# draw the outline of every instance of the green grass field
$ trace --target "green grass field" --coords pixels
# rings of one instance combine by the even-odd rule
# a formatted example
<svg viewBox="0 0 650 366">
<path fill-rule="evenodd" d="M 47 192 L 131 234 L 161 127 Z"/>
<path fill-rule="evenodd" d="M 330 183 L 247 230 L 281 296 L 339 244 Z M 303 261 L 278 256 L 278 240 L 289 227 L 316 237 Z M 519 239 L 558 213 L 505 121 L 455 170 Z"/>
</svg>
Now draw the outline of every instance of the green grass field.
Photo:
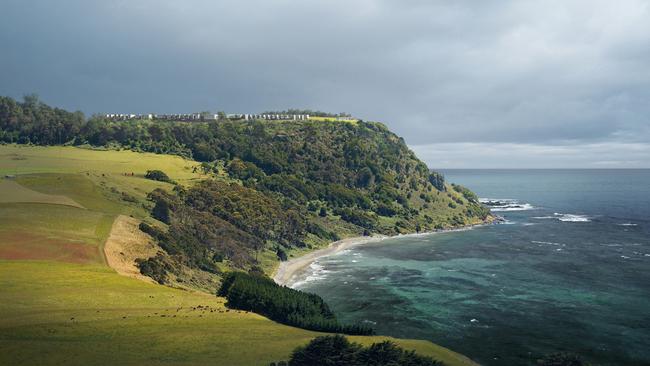
<svg viewBox="0 0 650 366">
<path fill-rule="evenodd" d="M 80 265 L 51 262 L 22 262 L 0 261 L 0 306 L 3 310 L 0 316 L 0 364 L 15 365 L 40 364 L 71 364 L 100 365 L 110 360 L 112 364 L 199 365 L 266 365 L 270 362 L 285 359 L 295 347 L 306 343 L 319 334 L 278 324 L 255 314 L 236 311 L 226 311 L 222 299 L 205 294 L 187 292 L 147 283 L 117 275 L 109 268 L 97 265 Z M 425 341 L 398 340 L 404 347 L 435 356 L 451 365 L 462 365 L 463 358 Z M 384 337 L 350 337 L 355 341 L 367 344 L 384 339 Z"/>
<path fill-rule="evenodd" d="M 223 299 L 209 294 L 180 290 L 121 276 L 105 265 L 101 250 L 116 216 L 122 214 L 143 218 L 147 215 L 142 203 L 147 192 L 157 187 L 172 188 L 169 184 L 146 180 L 140 176 L 148 169 L 160 169 L 182 184 L 191 184 L 203 176 L 192 171 L 196 163 L 170 156 L 117 151 L 94 151 L 68 147 L 32 147 L 0 146 L 0 174 L 12 176 L 9 184 L 0 183 L 0 197 L 21 197 L 28 202 L 7 198 L 0 201 L 0 365 L 144 365 L 267 365 L 272 361 L 286 360 L 295 347 L 305 344 L 319 334 L 278 324 L 256 314 L 227 310 Z M 426 341 L 395 340 L 401 345 L 453 365 L 473 365 L 466 358 Z M 368 345 L 385 337 L 349 337 L 355 341 Z M 126 202 L 120 199 L 122 191 L 134 195 L 139 202 Z M 135 176 L 123 176 L 124 171 L 134 170 Z M 61 202 L 76 202 L 81 208 Z"/>
</svg>

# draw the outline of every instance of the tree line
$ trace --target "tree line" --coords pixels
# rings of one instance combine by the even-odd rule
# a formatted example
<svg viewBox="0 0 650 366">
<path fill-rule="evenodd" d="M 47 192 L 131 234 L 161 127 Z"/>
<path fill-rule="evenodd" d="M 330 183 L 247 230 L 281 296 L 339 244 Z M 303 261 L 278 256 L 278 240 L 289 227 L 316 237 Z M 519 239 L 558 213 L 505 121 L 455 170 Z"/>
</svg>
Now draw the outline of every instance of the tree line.
<svg viewBox="0 0 650 366">
<path fill-rule="evenodd" d="M 317 295 L 303 292 L 279 285 L 269 278 L 260 273 L 231 272 L 224 275 L 222 283 L 216 295 L 227 298 L 227 306 L 237 309 L 255 312 L 281 323 L 309 330 L 356 335 L 370 335 L 375 332 L 372 328 L 361 325 L 344 325 L 340 324 L 323 299 Z"/>
</svg>

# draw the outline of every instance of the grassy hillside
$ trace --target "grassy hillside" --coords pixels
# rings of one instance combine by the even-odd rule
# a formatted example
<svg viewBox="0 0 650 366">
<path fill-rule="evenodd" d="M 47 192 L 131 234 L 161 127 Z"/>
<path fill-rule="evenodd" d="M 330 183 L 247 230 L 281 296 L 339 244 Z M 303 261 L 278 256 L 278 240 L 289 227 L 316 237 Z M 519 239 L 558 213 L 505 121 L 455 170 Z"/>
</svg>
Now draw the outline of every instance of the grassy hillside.
<svg viewBox="0 0 650 366">
<path fill-rule="evenodd" d="M 258 315 L 225 309 L 223 299 L 203 293 L 167 287 L 121 276 L 105 264 L 102 249 L 116 215 L 129 215 L 166 228 L 150 217 L 151 202 L 147 201 L 147 194 L 157 188 L 172 195 L 175 185 L 143 179 L 146 170 L 160 169 L 187 189 L 208 176 L 193 169 L 199 164 L 176 156 L 136 153 L 128 151 L 94 151 L 70 147 L 37 147 L 8 145 L 0 147 L 0 174 L 11 176 L 0 180 L 0 324 L 0 365 L 102 364 L 109 360 L 114 364 L 193 365 L 263 365 L 286 358 L 294 348 L 307 342 L 319 334 L 278 324 Z M 450 365 L 471 365 L 470 361 L 450 351 L 425 341 L 395 340 L 398 344 L 443 361 Z M 385 337 L 349 337 L 358 342 L 368 344 Z M 219 181 L 235 182 L 232 178 L 217 172 L 210 176 Z"/>
<path fill-rule="evenodd" d="M 161 254 L 140 264 L 141 269 L 158 282 L 177 285 L 186 280 L 184 268 L 191 268 L 218 276 L 223 270 L 259 267 L 271 273 L 279 261 L 342 238 L 377 233 L 388 235 L 429 231 L 480 223 L 492 218 L 472 192 L 462 187 L 448 185 L 441 174 L 433 172 L 410 151 L 402 139 L 378 122 L 313 120 L 303 121 L 251 121 L 223 119 L 207 122 L 182 122 L 151 120 L 114 121 L 95 116 L 87 120 L 82 115 L 47 106 L 31 96 L 19 103 L 10 98 L 0 97 L 0 141 L 24 144 L 92 146 L 103 149 L 128 149 L 133 151 L 175 154 L 197 162 L 178 165 L 182 159 L 164 159 L 149 155 L 162 176 L 169 174 L 179 185 L 159 186 L 159 182 L 142 179 L 146 171 L 139 160 L 118 160 L 134 153 L 121 152 L 120 159 L 113 155 L 107 157 L 103 171 L 84 172 L 86 180 L 111 191 L 110 195 L 132 203 L 129 214 L 144 218 L 152 225 L 144 228 L 156 239 L 162 250 Z M 18 147 L 9 147 L 7 162 L 0 169 L 10 172 L 82 171 L 98 152 L 90 150 L 64 162 L 51 155 L 34 155 L 25 161 Z M 24 186 L 55 196 L 61 193 L 50 190 L 49 178 L 41 176 L 30 179 L 22 178 Z M 68 192 L 74 201 L 86 207 L 78 192 Z"/>
<path fill-rule="evenodd" d="M 258 315 L 225 309 L 222 299 L 205 294 L 177 290 L 120 276 L 107 267 L 96 265 L 80 265 L 52 262 L 0 261 L 0 331 L 0 365 L 51 365 L 55 364 L 102 365 L 109 359 L 112 364 L 129 365 L 267 365 L 272 361 L 287 359 L 291 351 L 319 334 L 278 324 Z M 444 361 L 449 365 L 472 365 L 469 361 L 454 353 L 426 341 L 396 340 L 398 344 Z M 351 337 L 354 341 L 369 344 L 387 337 Z"/>
</svg>

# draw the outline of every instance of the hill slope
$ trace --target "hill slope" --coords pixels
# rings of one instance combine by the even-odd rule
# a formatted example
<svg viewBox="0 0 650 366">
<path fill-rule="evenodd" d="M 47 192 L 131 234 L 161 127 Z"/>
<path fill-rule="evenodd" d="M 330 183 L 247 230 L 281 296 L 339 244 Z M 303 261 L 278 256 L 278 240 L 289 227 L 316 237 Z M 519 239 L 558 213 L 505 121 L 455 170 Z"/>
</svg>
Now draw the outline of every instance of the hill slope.
<svg viewBox="0 0 650 366">
<path fill-rule="evenodd" d="M 2 180 L 34 194 L 29 202 L 22 202 L 24 195 L 14 195 L 3 190 L 4 198 L 0 202 L 0 348 L 0 364 L 14 365 L 55 364 L 103 365 L 108 360 L 115 364 L 190 365 L 266 365 L 270 362 L 286 359 L 295 347 L 306 343 L 318 333 L 280 325 L 258 315 L 226 309 L 222 298 L 198 292 L 171 288 L 121 276 L 104 264 L 102 248 L 118 215 L 127 215 L 166 228 L 149 217 L 152 204 L 145 199 L 154 188 L 172 195 L 175 187 L 190 187 L 207 176 L 193 169 L 198 163 L 172 156 L 137 153 L 126 151 L 94 151 L 69 147 L 0 146 L 0 174 L 14 176 Z M 396 340 L 402 346 L 444 361 L 449 365 L 473 365 L 466 358 L 426 341 Z M 164 170 L 178 185 L 144 179 L 144 172 L 154 169 Z M 368 344 L 386 337 L 351 337 L 355 341 Z M 199 287 L 210 282 L 197 279 L 195 284 L 184 283 L 189 287 Z M 227 176 L 212 175 L 213 179 L 227 180 Z M 24 249 L 18 258 L 12 248 Z M 190 280 L 199 275 L 188 272 Z M 82 207 L 66 204 L 72 201 Z"/>
<path fill-rule="evenodd" d="M 403 141 L 380 123 L 359 121 L 346 122 L 316 121 L 247 121 L 175 122 L 142 120 L 112 121 L 94 117 L 86 121 L 77 114 L 50 107 L 32 98 L 19 103 L 7 98 L 0 98 L 0 140 L 21 143 L 91 145 L 104 148 L 125 148 L 137 151 L 174 154 L 198 161 L 191 171 L 207 178 L 196 184 L 181 184 L 171 190 L 155 190 L 148 195 L 152 217 L 159 220 L 144 228 L 164 250 L 160 255 L 140 264 L 143 271 L 161 283 L 178 284 L 177 279 L 184 280 L 181 268 L 189 267 L 214 275 L 231 268 L 247 269 L 257 265 L 270 273 L 280 260 L 341 238 L 376 233 L 390 235 L 448 228 L 490 221 L 489 211 L 479 203 L 475 195 L 464 187 L 448 185 L 441 174 L 430 171 L 407 147 Z"/>
</svg>

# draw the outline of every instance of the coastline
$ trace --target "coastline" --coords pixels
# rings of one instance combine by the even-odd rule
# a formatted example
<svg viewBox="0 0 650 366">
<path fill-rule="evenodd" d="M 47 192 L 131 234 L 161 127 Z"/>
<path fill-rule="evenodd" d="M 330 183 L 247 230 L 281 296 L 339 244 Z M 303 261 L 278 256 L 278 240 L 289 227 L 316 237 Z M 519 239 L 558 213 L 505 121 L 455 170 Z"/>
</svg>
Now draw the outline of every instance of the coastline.
<svg viewBox="0 0 650 366">
<path fill-rule="evenodd" d="M 456 228 L 424 232 L 420 233 L 402 234 L 391 236 L 379 235 L 355 237 L 347 238 L 330 243 L 327 247 L 313 251 L 299 257 L 293 258 L 285 262 L 281 262 L 272 279 L 278 284 L 282 286 L 292 287 L 293 284 L 297 283 L 300 275 L 304 274 L 312 263 L 321 258 L 336 254 L 344 250 L 364 244 L 378 242 L 388 239 L 430 235 L 443 233 L 463 231 L 500 222 L 498 215 L 492 220 L 487 220 L 481 223 L 468 225 Z"/>
</svg>

